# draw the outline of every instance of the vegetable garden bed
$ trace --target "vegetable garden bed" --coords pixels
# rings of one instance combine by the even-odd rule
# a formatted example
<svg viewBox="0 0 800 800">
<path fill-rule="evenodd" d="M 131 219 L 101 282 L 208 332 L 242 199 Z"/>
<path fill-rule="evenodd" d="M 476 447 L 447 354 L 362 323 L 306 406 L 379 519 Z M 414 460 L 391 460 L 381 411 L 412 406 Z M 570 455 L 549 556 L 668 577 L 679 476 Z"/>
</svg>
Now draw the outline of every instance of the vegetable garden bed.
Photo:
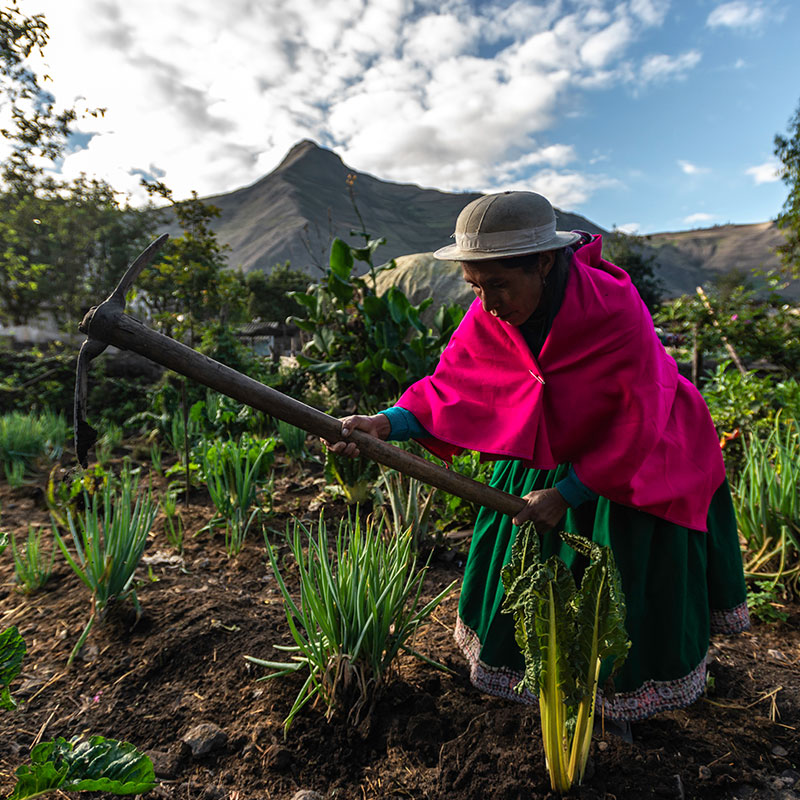
<svg viewBox="0 0 800 800">
<path fill-rule="evenodd" d="M 199 532 L 215 514 L 206 494 L 197 491 L 182 514 L 187 534 L 182 558 L 167 543 L 163 510 L 158 516 L 137 575 L 137 592 L 143 613 L 137 623 L 133 605 L 119 604 L 102 626 L 95 626 L 70 671 L 65 665 L 89 612 L 86 589 L 57 553 L 53 575 L 42 591 L 25 597 L 15 591 L 13 561 L 8 551 L 0 561 L 0 628 L 17 625 L 28 646 L 22 673 L 11 688 L 20 708 L 0 715 L 0 791 L 11 791 L 16 767 L 26 762 L 34 741 L 92 733 L 129 741 L 152 756 L 159 782 L 149 797 L 248 800 L 252 798 L 292 798 L 301 788 L 343 800 L 375 798 L 551 798 L 536 714 L 521 705 L 480 695 L 469 683 L 465 665 L 452 639 L 457 595 L 451 594 L 413 641 L 416 649 L 453 670 L 446 674 L 406 655 L 368 720 L 355 729 L 337 716 L 327 723 L 324 708 L 303 708 L 284 739 L 283 723 L 304 679 L 299 675 L 257 683 L 265 671 L 245 661 L 245 654 L 272 661 L 285 658 L 274 646 L 291 644 L 281 597 L 259 536 L 252 531 L 238 557 L 228 559 L 222 533 Z M 633 726 L 633 745 L 611 737 L 594 739 L 587 779 L 569 796 L 583 798 L 800 798 L 800 606 L 793 605 L 786 623 L 759 625 L 743 636 L 713 640 L 709 694 L 686 710 L 670 712 Z M 276 477 L 273 515 L 265 525 L 280 532 L 293 516 L 314 523 L 322 475 L 307 472 L 304 477 Z M 23 539 L 30 523 L 50 524 L 42 483 L 14 488 L 1 484 L 2 529 Z M 464 549 L 436 549 L 423 593 L 430 598 L 462 573 Z M 279 533 L 270 535 L 291 583 L 292 559 Z M 327 498 L 322 508 L 332 523 L 348 512 L 344 502 Z M 212 724 L 196 733 L 206 738 L 192 749 L 183 739 L 200 723 Z"/>
</svg>

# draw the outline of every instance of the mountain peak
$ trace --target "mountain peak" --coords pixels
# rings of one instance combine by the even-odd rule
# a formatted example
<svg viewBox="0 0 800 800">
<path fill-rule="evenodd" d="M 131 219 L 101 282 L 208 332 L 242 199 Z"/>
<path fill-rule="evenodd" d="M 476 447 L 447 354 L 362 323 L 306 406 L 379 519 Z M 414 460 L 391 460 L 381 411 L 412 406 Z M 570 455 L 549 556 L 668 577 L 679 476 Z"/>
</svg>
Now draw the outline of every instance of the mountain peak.
<svg viewBox="0 0 800 800">
<path fill-rule="evenodd" d="M 341 158 L 332 151 L 327 149 L 310 139 L 303 139 L 291 147 L 287 154 L 276 169 L 276 172 L 292 166 L 302 160 L 321 156 L 327 159 L 333 159 L 341 164 Z"/>
</svg>

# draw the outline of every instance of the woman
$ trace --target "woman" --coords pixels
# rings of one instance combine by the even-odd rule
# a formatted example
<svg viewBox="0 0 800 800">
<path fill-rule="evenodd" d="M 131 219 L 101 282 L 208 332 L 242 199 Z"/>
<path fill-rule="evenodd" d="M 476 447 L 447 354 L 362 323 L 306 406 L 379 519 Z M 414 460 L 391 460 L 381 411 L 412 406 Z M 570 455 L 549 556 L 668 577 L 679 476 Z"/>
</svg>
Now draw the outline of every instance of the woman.
<svg viewBox="0 0 800 800">
<path fill-rule="evenodd" d="M 470 665 L 472 683 L 488 693 L 518 699 L 513 690 L 523 671 L 523 660 L 514 640 L 512 617 L 499 612 L 502 599 L 501 567 L 508 562 L 517 526 L 530 519 L 543 534 L 543 557 L 558 553 L 579 577 L 583 564 L 554 532 L 566 529 L 612 547 L 621 575 L 627 606 L 626 628 L 633 644 L 628 657 L 602 701 L 606 717 L 624 723 L 694 702 L 704 689 L 710 632 L 736 633 L 750 627 L 735 519 L 715 429 L 700 392 L 680 375 L 658 339 L 650 315 L 625 272 L 601 258 L 601 237 L 556 231 L 555 212 L 545 197 L 529 192 L 510 192 L 478 198 L 463 209 L 456 222 L 455 243 L 434 253 L 437 258 L 461 262 L 463 275 L 478 296 L 445 350 L 434 374 L 408 388 L 395 407 L 374 416 L 351 416 L 342 421 L 343 437 L 356 428 L 383 439 L 415 438 L 445 460 L 466 447 L 497 461 L 491 485 L 525 498 L 526 506 L 513 518 L 484 509 L 479 513 L 464 577 L 455 636 Z M 331 449 L 351 456 L 359 452 L 354 442 L 340 442 Z"/>
</svg>

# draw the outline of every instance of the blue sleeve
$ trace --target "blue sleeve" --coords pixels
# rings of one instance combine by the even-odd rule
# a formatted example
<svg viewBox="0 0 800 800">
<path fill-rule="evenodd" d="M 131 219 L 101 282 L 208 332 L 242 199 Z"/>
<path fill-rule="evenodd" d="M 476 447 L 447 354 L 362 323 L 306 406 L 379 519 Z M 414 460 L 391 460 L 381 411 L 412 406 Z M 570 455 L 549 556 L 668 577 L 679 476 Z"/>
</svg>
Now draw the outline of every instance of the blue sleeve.
<svg viewBox="0 0 800 800">
<path fill-rule="evenodd" d="M 576 508 L 586 501 L 596 499 L 598 495 L 586 487 L 578 478 L 573 467 L 570 467 L 567 477 L 556 483 L 555 487 L 570 506 Z"/>
<path fill-rule="evenodd" d="M 409 410 L 395 406 L 381 412 L 389 419 L 391 427 L 390 433 L 387 439 L 397 441 L 405 441 L 412 438 L 419 438 L 429 436 L 428 432 L 422 427 L 415 416 Z"/>
</svg>

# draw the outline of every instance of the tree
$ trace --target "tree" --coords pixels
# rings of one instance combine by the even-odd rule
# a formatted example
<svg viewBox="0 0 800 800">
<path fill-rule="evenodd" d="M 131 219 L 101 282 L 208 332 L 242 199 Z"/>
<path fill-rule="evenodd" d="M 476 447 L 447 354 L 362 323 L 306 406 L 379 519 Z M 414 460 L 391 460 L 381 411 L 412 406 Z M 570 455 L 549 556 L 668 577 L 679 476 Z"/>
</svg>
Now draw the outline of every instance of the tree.
<svg viewBox="0 0 800 800">
<path fill-rule="evenodd" d="M 305 291 L 311 281 L 310 277 L 304 272 L 291 269 L 290 262 L 286 261 L 283 265 L 275 265 L 269 274 L 257 269 L 247 274 L 245 281 L 249 293 L 248 308 L 249 316 L 266 321 L 284 322 L 288 316 L 299 313 L 300 307 L 296 300 L 288 295 L 288 292 L 296 291 L 300 292 Z"/>
<path fill-rule="evenodd" d="M 663 291 L 663 284 L 654 271 L 655 256 L 646 252 L 646 241 L 645 237 L 626 234 L 616 228 L 604 241 L 604 257 L 626 271 L 630 276 L 633 283 L 651 313 L 659 307 L 662 301 Z"/>
<path fill-rule="evenodd" d="M 15 2 L 0 11 L 0 95 L 3 99 L 4 112 L 11 122 L 10 126 L 2 128 L 0 132 L 12 145 L 12 153 L 3 164 L 0 173 L 4 182 L 13 189 L 19 186 L 26 187 L 41 175 L 41 160 L 54 161 L 62 154 L 72 123 L 78 118 L 75 109 L 57 109 L 53 96 L 41 87 L 38 76 L 25 66 L 25 61 L 35 52 L 42 52 L 49 39 L 49 30 L 42 14 L 26 17 Z M 103 111 L 97 110 L 88 113 L 97 114 Z"/>
<path fill-rule="evenodd" d="M 156 262 L 143 272 L 138 282 L 141 293 L 140 298 L 162 330 L 168 335 L 179 337 L 188 336 L 189 344 L 193 346 L 207 324 L 213 322 L 229 322 L 242 319 L 246 301 L 245 283 L 240 274 L 227 268 L 226 245 L 220 244 L 210 226 L 211 220 L 219 216 L 220 211 L 217 207 L 203 203 L 194 191 L 188 201 L 175 201 L 171 191 L 161 182 L 142 182 L 152 196 L 168 200 L 175 218 L 184 232 L 181 236 L 170 240 L 159 254 Z"/>
<path fill-rule="evenodd" d="M 777 224 L 786 234 L 786 243 L 776 248 L 788 276 L 794 278 L 800 277 L 800 103 L 790 121 L 787 136 L 776 135 L 774 141 L 774 152 L 781 162 L 780 177 L 790 189 L 782 211 L 777 218 Z"/>
<path fill-rule="evenodd" d="M 43 50 L 50 36 L 42 14 L 26 18 L 15 4 L 0 10 L 0 105 L 8 123 L 0 132 L 10 145 L 11 153 L 0 165 L 0 316 L 19 324 L 48 313 L 61 325 L 77 322 L 92 303 L 96 303 L 114 284 L 130 260 L 142 247 L 151 223 L 149 215 L 133 213 L 127 206 L 121 205 L 112 187 L 103 181 L 82 176 L 72 181 L 58 180 L 51 168 L 61 156 L 78 115 L 75 109 L 58 109 L 51 94 L 43 89 L 38 76 L 25 66 L 25 60 L 34 52 Z M 102 110 L 85 110 L 88 115 L 102 114 Z"/>
</svg>

